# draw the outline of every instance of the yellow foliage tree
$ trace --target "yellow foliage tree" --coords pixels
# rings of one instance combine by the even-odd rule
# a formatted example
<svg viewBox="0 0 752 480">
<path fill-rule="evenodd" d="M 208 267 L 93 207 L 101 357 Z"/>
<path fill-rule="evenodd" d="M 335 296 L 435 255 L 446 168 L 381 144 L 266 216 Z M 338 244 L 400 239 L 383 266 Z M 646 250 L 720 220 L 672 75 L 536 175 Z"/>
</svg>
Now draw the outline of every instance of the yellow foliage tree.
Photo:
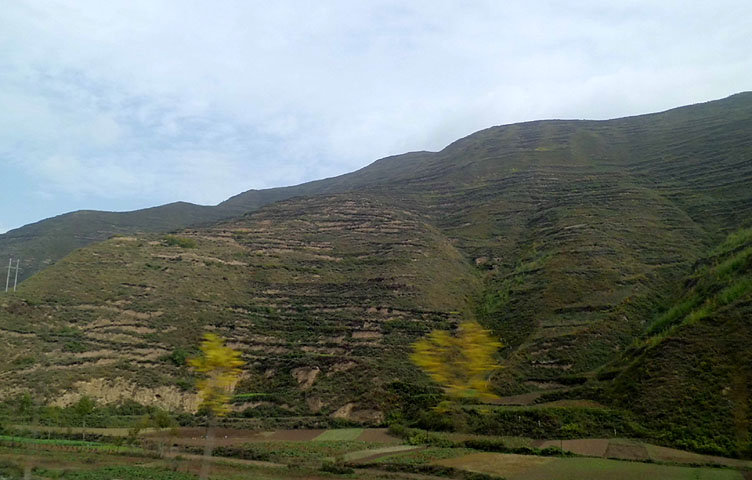
<svg viewBox="0 0 752 480">
<path fill-rule="evenodd" d="M 205 440 L 204 459 L 200 473 L 201 480 L 208 479 L 211 457 L 214 445 L 213 419 L 227 414 L 230 410 L 230 401 L 234 389 L 240 377 L 244 363 L 241 359 L 241 353 L 225 345 L 224 339 L 214 333 L 206 333 L 200 347 L 201 355 L 188 359 L 189 365 L 206 376 L 197 382 L 201 405 L 208 413 L 207 430 Z"/>
<path fill-rule="evenodd" d="M 197 382 L 202 407 L 212 416 L 220 417 L 226 415 L 230 410 L 229 403 L 235 386 L 240 377 L 244 363 L 239 352 L 225 345 L 223 339 L 214 333 L 206 333 L 200 348 L 202 354 L 196 357 L 188 359 L 188 363 L 198 372 L 206 376 Z"/>
<path fill-rule="evenodd" d="M 477 398 L 488 400 L 497 398 L 490 390 L 489 377 L 495 371 L 501 368 L 495 360 L 494 355 L 502 345 L 499 341 L 494 340 L 489 330 L 485 329 L 477 322 L 469 321 L 460 324 L 454 337 L 448 331 L 436 330 L 414 344 L 411 360 L 425 371 L 434 381 L 444 386 L 448 395 L 457 398 Z"/>
</svg>

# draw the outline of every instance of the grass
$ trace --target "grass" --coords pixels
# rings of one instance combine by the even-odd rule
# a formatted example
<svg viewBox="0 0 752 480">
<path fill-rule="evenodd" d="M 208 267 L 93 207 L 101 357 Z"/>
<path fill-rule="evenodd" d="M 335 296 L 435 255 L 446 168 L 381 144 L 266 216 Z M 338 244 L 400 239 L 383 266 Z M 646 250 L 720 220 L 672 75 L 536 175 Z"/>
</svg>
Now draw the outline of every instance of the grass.
<svg viewBox="0 0 752 480">
<path fill-rule="evenodd" d="M 663 443 L 701 452 L 730 456 L 752 456 L 748 409 L 750 394 L 746 386 L 752 378 L 751 328 L 747 319 L 752 313 L 752 239 L 748 229 L 733 233 L 706 258 L 699 262 L 694 272 L 683 282 L 684 288 L 675 295 L 675 302 L 647 330 L 645 336 L 626 351 L 622 359 L 615 361 L 613 369 L 617 374 L 614 384 L 606 389 L 606 397 L 615 403 L 630 409 L 642 418 L 645 426 L 654 430 L 655 439 Z"/>
<path fill-rule="evenodd" d="M 86 451 L 98 451 L 106 453 L 123 454 L 132 454 L 139 455 L 147 453 L 144 449 L 138 447 L 130 446 L 117 445 L 105 443 L 63 439 L 52 439 L 30 438 L 15 436 L 2 435 L 0 438 L 0 445 L 19 446 L 23 447 L 27 446 L 31 447 L 35 446 L 46 447 L 44 446 L 59 447 L 69 447 Z"/>
<path fill-rule="evenodd" d="M 429 447 L 418 451 L 410 451 L 406 453 L 400 453 L 395 455 L 387 456 L 380 458 L 375 461 L 377 463 L 411 465 L 428 465 L 434 463 L 438 460 L 447 459 L 462 456 L 474 452 L 473 450 L 461 448 L 451 448 Z"/>
<path fill-rule="evenodd" d="M 410 445 L 392 445 L 394 446 L 389 446 L 373 448 L 351 452 L 342 455 L 342 459 L 346 462 L 352 462 L 375 456 L 379 456 L 383 455 L 388 459 L 388 454 L 404 452 L 413 450 L 417 447 Z"/>
<path fill-rule="evenodd" d="M 55 477 L 64 480 L 111 480 L 116 478 L 119 480 L 142 480 L 146 478 L 150 480 L 196 480 L 196 475 L 176 472 L 162 468 L 153 468 L 134 466 L 114 466 L 85 471 L 74 471 L 64 472 Z M 44 471 L 37 474 L 43 474 L 52 473 Z"/>
<path fill-rule="evenodd" d="M 325 441 L 354 441 L 363 433 L 364 429 L 362 428 L 351 428 L 347 429 L 337 429 L 327 430 L 313 440 L 318 442 Z"/>
<path fill-rule="evenodd" d="M 663 480 L 742 480 L 742 474 L 735 470 L 673 466 L 590 458 L 547 458 L 491 453 L 476 453 L 467 456 L 435 461 L 438 465 L 503 476 L 509 480 L 565 480 L 585 478 L 595 480 L 629 480 L 643 478 L 659 478 Z"/>
</svg>

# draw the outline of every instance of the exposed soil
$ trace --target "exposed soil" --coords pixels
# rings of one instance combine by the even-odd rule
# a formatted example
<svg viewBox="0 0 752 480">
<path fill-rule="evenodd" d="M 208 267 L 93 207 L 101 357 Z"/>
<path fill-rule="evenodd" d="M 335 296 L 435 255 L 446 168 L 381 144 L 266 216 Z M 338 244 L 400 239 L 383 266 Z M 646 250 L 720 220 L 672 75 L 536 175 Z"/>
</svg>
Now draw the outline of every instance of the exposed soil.
<svg viewBox="0 0 752 480">
<path fill-rule="evenodd" d="M 395 437 L 388 434 L 388 429 L 365 429 L 357 439 L 358 441 L 362 441 L 378 443 L 387 443 L 396 444 L 401 443 L 401 440 Z"/>
<path fill-rule="evenodd" d="M 310 430 L 281 430 L 272 432 L 266 440 L 287 441 L 301 441 L 299 442 L 311 441 L 326 431 L 323 429 L 314 429 Z"/>
<path fill-rule="evenodd" d="M 530 405 L 545 392 L 531 392 L 531 393 L 502 397 L 498 399 L 489 402 L 500 405 L 507 405 L 511 406 L 520 405 Z"/>
<path fill-rule="evenodd" d="M 498 471 L 503 465 L 503 471 L 505 475 L 511 475 L 524 473 L 533 467 L 541 465 L 552 461 L 552 457 L 541 457 L 525 455 L 486 453 L 478 453 L 455 458 L 446 459 L 434 462 L 439 465 L 476 472 L 485 472 Z"/>
<path fill-rule="evenodd" d="M 535 445 L 539 448 L 556 447 L 560 447 L 567 451 L 575 453 L 579 455 L 604 457 L 609 447 L 610 439 L 578 439 L 576 440 L 565 440 L 561 441 L 557 440 L 550 440 L 542 442 L 538 445 Z"/>
<path fill-rule="evenodd" d="M 642 461 L 650 459 L 650 456 L 645 446 L 637 443 L 622 443 L 610 442 L 604 456 L 607 458 L 611 458 L 625 460 L 637 460 Z"/>
<path fill-rule="evenodd" d="M 146 438 L 155 440 L 160 439 L 175 446 L 203 446 L 206 433 L 206 427 L 186 427 L 177 429 L 175 433 L 165 431 L 146 435 Z M 222 428 L 214 428 L 215 446 L 233 446 L 251 442 L 269 441 L 271 432 L 267 432 Z"/>
</svg>

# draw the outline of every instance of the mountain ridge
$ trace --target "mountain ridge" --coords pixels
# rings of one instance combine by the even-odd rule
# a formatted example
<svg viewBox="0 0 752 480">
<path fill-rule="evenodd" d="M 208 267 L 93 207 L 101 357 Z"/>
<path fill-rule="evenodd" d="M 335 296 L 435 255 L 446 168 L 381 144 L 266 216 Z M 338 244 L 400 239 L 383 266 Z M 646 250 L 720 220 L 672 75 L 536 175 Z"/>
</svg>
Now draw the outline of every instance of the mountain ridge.
<svg viewBox="0 0 752 480">
<path fill-rule="evenodd" d="M 541 120 L 490 127 L 454 141 L 438 152 L 419 151 L 386 157 L 358 170 L 342 175 L 291 186 L 242 192 L 214 206 L 205 206 L 179 202 L 127 212 L 109 212 L 86 210 L 64 214 L 17 228 L 0 235 L 0 256 L 21 257 L 23 269 L 19 278 L 23 280 L 75 249 L 106 238 L 114 234 L 170 230 L 230 217 L 257 209 L 266 204 L 295 196 L 339 192 L 399 179 L 406 180 L 404 171 L 401 177 L 394 178 L 394 168 L 404 168 L 405 160 L 424 162 L 446 155 L 468 143 L 477 142 L 477 138 L 516 128 L 538 127 L 559 124 L 595 125 L 618 122 L 639 122 L 647 119 L 658 120 L 668 115 L 690 114 L 707 108 L 752 101 L 752 92 L 741 92 L 723 99 L 670 109 L 662 112 L 605 120 Z M 76 232 L 56 233 L 54 239 L 39 230 L 46 226 L 53 231 L 59 222 L 65 221 L 73 214 L 86 214 L 103 228 L 88 228 L 79 224 Z M 129 222 L 128 217 L 138 217 L 149 213 L 155 218 L 145 218 Z M 184 211 L 176 216 L 174 206 L 181 206 Z M 164 224 L 160 227 L 153 226 L 155 221 Z M 407 171 L 407 178 L 415 172 Z M 124 222 L 127 226 L 118 225 Z M 385 169 L 389 171 L 385 177 Z"/>
</svg>

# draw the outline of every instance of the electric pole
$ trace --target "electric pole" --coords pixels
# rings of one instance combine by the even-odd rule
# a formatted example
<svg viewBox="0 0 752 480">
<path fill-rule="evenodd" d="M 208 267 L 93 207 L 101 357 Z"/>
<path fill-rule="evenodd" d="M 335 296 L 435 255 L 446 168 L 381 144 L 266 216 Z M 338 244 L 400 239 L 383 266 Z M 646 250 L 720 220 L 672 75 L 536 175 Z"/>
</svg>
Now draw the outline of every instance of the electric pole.
<svg viewBox="0 0 752 480">
<path fill-rule="evenodd" d="M 12 256 L 9 260 L 9 264 L 8 271 L 6 279 L 6 285 L 5 292 L 7 292 L 9 287 L 9 282 L 11 269 L 12 263 Z"/>
<path fill-rule="evenodd" d="M 18 279 L 18 275 L 20 264 L 20 259 L 17 259 L 17 263 L 16 270 L 15 274 L 14 287 L 13 291 L 16 292 L 17 281 Z"/>
</svg>

